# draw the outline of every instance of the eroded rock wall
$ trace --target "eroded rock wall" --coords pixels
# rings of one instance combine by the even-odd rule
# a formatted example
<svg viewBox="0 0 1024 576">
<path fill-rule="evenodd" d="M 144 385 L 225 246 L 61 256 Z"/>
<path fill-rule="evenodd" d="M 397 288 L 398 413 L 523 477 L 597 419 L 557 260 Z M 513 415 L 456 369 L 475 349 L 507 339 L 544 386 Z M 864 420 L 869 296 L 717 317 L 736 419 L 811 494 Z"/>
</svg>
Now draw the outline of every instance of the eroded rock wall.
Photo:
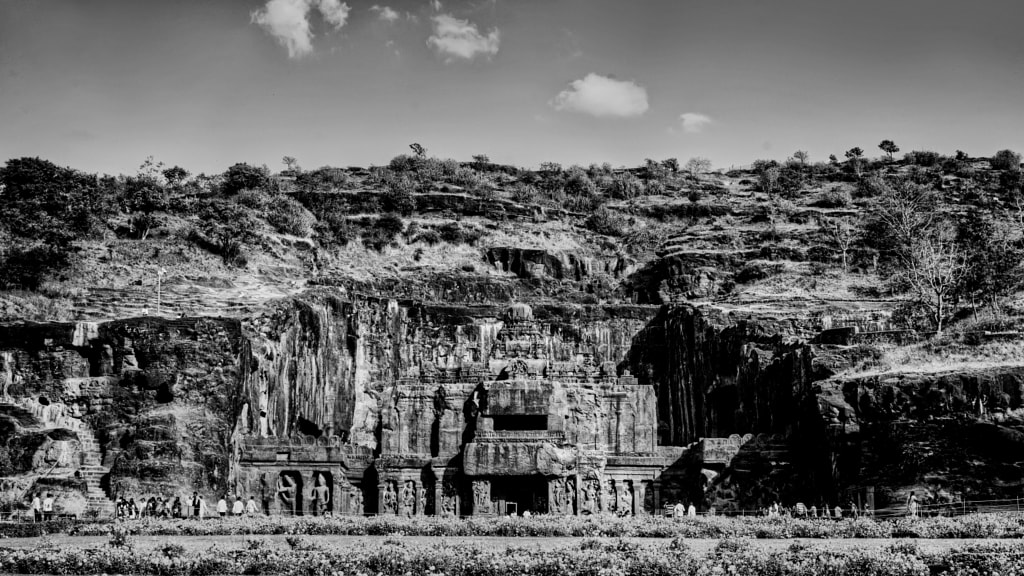
<svg viewBox="0 0 1024 576">
<path fill-rule="evenodd" d="M 101 323 L 60 323 L 7 325 L 0 327 L 0 349 L 5 397 L 0 415 L 4 423 L 5 448 L 20 463 L 8 471 L 31 484 L 45 485 L 64 478 L 77 484 L 87 497 L 76 505 L 69 496 L 61 499 L 64 512 L 83 513 L 86 507 L 103 510 L 110 496 L 123 492 L 134 494 L 175 494 L 191 488 L 212 494 L 221 491 L 229 474 L 230 435 L 237 410 L 238 359 L 241 346 L 241 330 L 238 321 L 206 318 L 142 318 Z M 43 457 L 26 460 L 24 447 L 34 443 L 44 450 Z M 72 444 L 66 449 L 58 450 L 65 440 Z"/>
<path fill-rule="evenodd" d="M 704 437 L 726 437 L 730 435 L 752 433 L 791 434 L 798 419 L 800 398 L 808 392 L 810 383 L 816 379 L 810 347 L 787 336 L 791 331 L 788 327 L 774 323 L 744 319 L 736 320 L 688 306 L 664 306 L 658 314 L 635 338 L 625 364 L 640 381 L 657 387 L 659 422 L 659 444 L 682 446 Z"/>
</svg>

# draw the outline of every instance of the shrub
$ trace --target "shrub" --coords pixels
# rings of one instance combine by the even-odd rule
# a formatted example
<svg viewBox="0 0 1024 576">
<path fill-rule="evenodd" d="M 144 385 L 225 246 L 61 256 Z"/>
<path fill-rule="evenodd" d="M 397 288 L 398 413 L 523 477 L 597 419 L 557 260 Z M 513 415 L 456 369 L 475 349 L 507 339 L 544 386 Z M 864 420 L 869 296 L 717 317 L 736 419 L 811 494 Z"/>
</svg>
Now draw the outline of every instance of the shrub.
<svg viewBox="0 0 1024 576">
<path fill-rule="evenodd" d="M 126 524 L 120 523 L 116 523 L 111 528 L 108 542 L 108 546 L 115 548 L 135 549 L 136 539 Z"/>
<path fill-rule="evenodd" d="M 991 159 L 990 162 L 992 168 L 997 170 L 1020 171 L 1021 155 L 1011 150 L 1006 149 L 998 151 Z"/>
<path fill-rule="evenodd" d="M 622 236 L 625 230 L 625 220 L 618 214 L 605 208 L 600 208 L 591 214 L 586 221 L 586 227 L 600 234 L 612 236 Z"/>
<path fill-rule="evenodd" d="M 223 186 L 223 191 L 228 194 L 234 194 L 243 190 L 250 189 L 266 189 L 269 184 L 269 171 L 266 166 L 258 167 L 243 163 L 236 163 L 230 167 L 225 174 Z"/>
<path fill-rule="evenodd" d="M 909 165 L 914 165 L 924 167 L 932 167 L 940 164 L 942 160 L 942 156 L 938 152 L 921 150 L 922 151 L 913 151 L 909 152 L 904 155 L 904 162 Z"/>
<path fill-rule="evenodd" d="M 404 224 L 401 218 L 395 214 L 385 214 L 373 220 L 367 228 L 363 230 L 362 238 L 364 243 L 367 247 L 381 252 L 384 248 L 394 242 L 395 237 L 402 233 L 404 228 Z"/>
<path fill-rule="evenodd" d="M 438 230 L 438 234 L 440 239 L 450 244 L 458 244 L 463 243 L 473 245 L 484 234 L 479 229 L 466 227 L 464 228 L 454 221 L 441 226 Z"/>
<path fill-rule="evenodd" d="M 290 197 L 282 195 L 273 199 L 269 207 L 266 218 L 269 223 L 281 233 L 304 237 L 311 236 L 316 219 L 302 204 Z"/>
<path fill-rule="evenodd" d="M 510 189 L 511 196 L 514 201 L 521 203 L 530 203 L 536 201 L 538 194 L 537 189 L 532 185 L 521 183 L 515 183 Z"/>
<path fill-rule="evenodd" d="M 563 186 L 563 190 L 566 195 L 570 197 L 589 197 L 597 194 L 597 188 L 593 182 L 581 168 L 574 168 L 570 169 L 569 175 Z"/>
<path fill-rule="evenodd" d="M 441 235 L 435 230 L 425 230 L 413 238 L 413 242 L 422 242 L 428 245 L 433 246 L 441 242 Z"/>
<path fill-rule="evenodd" d="M 314 226 L 314 230 L 321 245 L 326 246 L 345 246 L 354 236 L 354 232 L 353 227 L 347 218 L 340 214 L 334 213 L 326 213 Z"/>
<path fill-rule="evenodd" d="M 852 198 L 849 192 L 844 189 L 838 188 L 834 188 L 820 194 L 812 205 L 825 208 L 840 208 L 849 206 L 852 202 Z"/>
<path fill-rule="evenodd" d="M 616 174 L 613 178 L 611 187 L 609 191 L 612 196 L 628 200 L 639 196 L 643 190 L 643 185 L 639 178 L 629 172 Z"/>
<path fill-rule="evenodd" d="M 271 194 L 264 190 L 254 189 L 247 189 L 239 192 L 234 198 L 236 202 L 250 209 L 262 212 L 268 209 L 274 199 Z"/>
</svg>

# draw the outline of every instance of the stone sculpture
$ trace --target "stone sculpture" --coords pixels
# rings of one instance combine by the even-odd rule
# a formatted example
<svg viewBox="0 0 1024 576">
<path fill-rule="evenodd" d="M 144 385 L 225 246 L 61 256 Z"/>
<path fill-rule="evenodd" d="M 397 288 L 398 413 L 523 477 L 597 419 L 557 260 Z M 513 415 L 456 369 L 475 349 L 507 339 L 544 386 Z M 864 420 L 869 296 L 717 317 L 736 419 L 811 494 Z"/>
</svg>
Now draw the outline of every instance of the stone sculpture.
<svg viewBox="0 0 1024 576">
<path fill-rule="evenodd" d="M 297 487 L 295 482 L 289 474 L 282 473 L 279 477 L 277 483 L 277 495 L 283 504 L 282 509 L 293 515 L 296 513 L 296 495 Z"/>
<path fill-rule="evenodd" d="M 325 479 L 321 473 L 316 473 L 314 480 L 314 486 L 311 493 L 311 497 L 313 501 L 313 510 L 315 515 L 323 515 L 327 512 L 330 501 L 330 490 Z"/>
</svg>

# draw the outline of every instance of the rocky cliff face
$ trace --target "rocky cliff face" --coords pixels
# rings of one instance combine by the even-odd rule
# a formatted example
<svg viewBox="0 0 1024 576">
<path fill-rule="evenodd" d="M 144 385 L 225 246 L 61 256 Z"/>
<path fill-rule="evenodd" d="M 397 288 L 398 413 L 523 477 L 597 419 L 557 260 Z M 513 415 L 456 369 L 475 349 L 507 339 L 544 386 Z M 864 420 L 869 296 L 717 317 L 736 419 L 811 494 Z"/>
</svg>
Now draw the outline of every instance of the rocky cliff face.
<svg viewBox="0 0 1024 576">
<path fill-rule="evenodd" d="M 808 392 L 810 385 L 818 376 L 812 363 L 811 347 L 787 336 L 793 328 L 777 322 L 729 318 L 715 312 L 702 312 L 688 305 L 664 306 L 658 314 L 636 337 L 625 364 L 641 382 L 656 386 L 659 403 L 659 444 L 682 446 L 704 437 L 722 437 L 745 433 L 791 434 L 798 420 L 800 398 Z"/>
<path fill-rule="evenodd" d="M 109 496 L 122 492 L 173 493 L 185 486 L 211 492 L 222 490 L 228 476 L 230 433 L 237 407 L 238 356 L 242 342 L 239 322 L 204 318 L 175 320 L 142 318 L 104 323 L 64 323 L 8 325 L 0 328 L 0 353 L 5 396 L 0 411 L 12 465 L 9 471 L 23 489 L 50 489 L 52 485 L 73 486 L 82 498 L 67 492 L 63 498 L 63 510 L 78 513 L 109 509 Z"/>
<path fill-rule="evenodd" d="M 900 505 L 912 489 L 925 503 L 948 503 L 958 499 L 1014 498 L 1018 495 L 1024 468 L 1019 455 L 1024 444 L 1024 420 L 1021 415 L 1024 372 L 1019 366 L 999 366 L 960 371 L 891 373 L 832 379 L 821 382 L 818 400 L 822 437 L 832 458 L 831 480 L 838 490 L 854 491 L 874 487 L 878 506 Z"/>
</svg>

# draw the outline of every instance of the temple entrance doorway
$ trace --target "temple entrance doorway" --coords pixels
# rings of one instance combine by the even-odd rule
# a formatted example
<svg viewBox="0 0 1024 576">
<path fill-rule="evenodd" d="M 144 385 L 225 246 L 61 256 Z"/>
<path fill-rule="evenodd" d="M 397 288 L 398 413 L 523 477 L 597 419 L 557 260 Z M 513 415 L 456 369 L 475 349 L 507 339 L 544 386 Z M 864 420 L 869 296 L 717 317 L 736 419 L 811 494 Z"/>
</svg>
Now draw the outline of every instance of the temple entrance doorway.
<svg viewBox="0 0 1024 576">
<path fill-rule="evenodd" d="M 491 482 L 491 499 L 495 503 L 494 510 L 501 515 L 515 514 L 522 515 L 526 510 L 533 514 L 548 513 L 548 486 L 547 479 L 542 476 L 516 476 L 494 477 Z"/>
</svg>

